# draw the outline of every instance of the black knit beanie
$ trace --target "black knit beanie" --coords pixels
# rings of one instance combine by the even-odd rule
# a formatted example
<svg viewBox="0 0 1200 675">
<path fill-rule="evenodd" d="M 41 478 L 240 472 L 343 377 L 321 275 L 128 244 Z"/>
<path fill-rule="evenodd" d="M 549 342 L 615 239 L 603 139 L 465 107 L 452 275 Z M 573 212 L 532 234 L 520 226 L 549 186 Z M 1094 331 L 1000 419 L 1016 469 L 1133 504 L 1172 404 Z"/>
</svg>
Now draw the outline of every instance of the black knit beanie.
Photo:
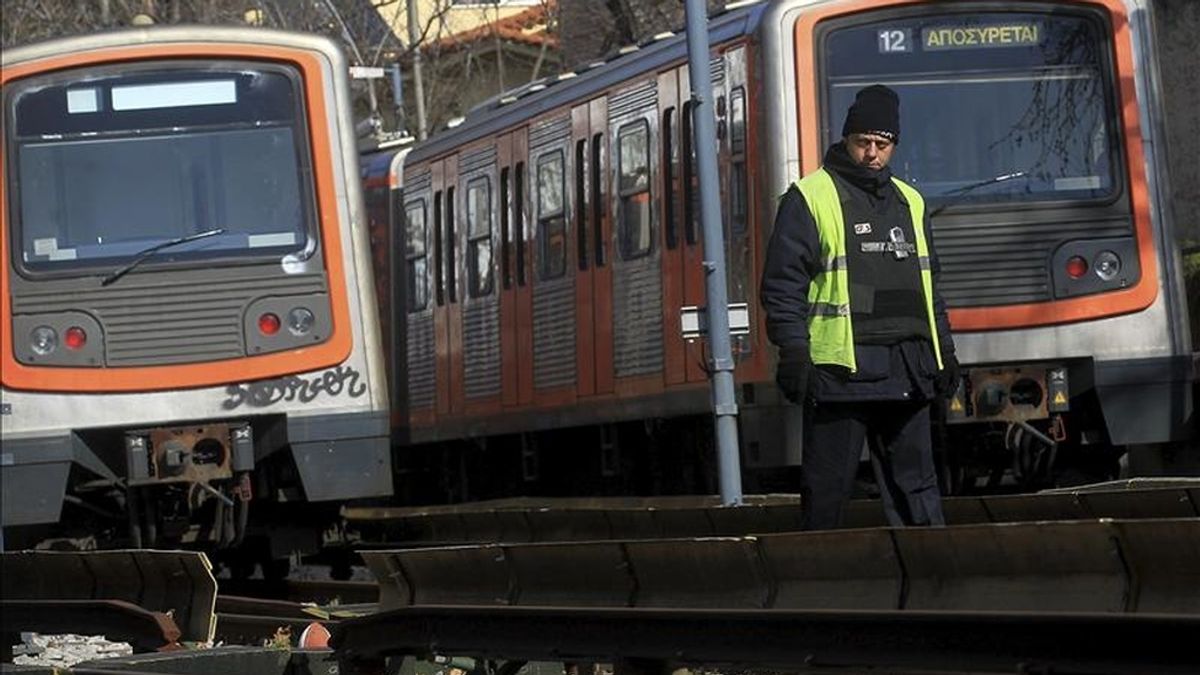
<svg viewBox="0 0 1200 675">
<path fill-rule="evenodd" d="M 842 131 L 843 138 L 855 133 L 867 133 L 880 135 L 898 143 L 899 137 L 899 97 L 895 91 L 883 85 L 873 85 L 860 90 L 849 110 Z"/>
</svg>

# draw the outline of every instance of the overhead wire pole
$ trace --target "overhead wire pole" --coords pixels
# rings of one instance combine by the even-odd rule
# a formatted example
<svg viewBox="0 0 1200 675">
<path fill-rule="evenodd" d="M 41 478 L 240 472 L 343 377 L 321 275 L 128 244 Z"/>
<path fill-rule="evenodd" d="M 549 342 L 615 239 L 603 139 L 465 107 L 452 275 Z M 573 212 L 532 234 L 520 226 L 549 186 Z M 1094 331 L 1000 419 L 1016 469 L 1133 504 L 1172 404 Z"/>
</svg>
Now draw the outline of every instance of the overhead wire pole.
<svg viewBox="0 0 1200 675">
<path fill-rule="evenodd" d="M 419 24 L 417 0 L 407 0 L 407 29 L 409 40 L 409 47 L 412 53 L 414 94 L 416 111 L 417 135 L 418 140 L 425 140 L 427 136 L 427 128 L 423 81 L 423 68 L 420 44 L 422 33 Z"/>
<path fill-rule="evenodd" d="M 704 255 L 703 265 L 706 278 L 706 296 L 707 332 L 712 358 L 710 366 L 721 500 L 724 505 L 738 505 L 743 502 L 737 432 L 737 409 L 733 375 L 734 367 L 731 344 L 726 283 L 726 266 L 717 165 L 714 109 L 709 57 L 708 22 L 706 0 L 686 0 L 686 28 L 689 59 L 694 140 L 699 176 L 699 186 Z"/>
</svg>

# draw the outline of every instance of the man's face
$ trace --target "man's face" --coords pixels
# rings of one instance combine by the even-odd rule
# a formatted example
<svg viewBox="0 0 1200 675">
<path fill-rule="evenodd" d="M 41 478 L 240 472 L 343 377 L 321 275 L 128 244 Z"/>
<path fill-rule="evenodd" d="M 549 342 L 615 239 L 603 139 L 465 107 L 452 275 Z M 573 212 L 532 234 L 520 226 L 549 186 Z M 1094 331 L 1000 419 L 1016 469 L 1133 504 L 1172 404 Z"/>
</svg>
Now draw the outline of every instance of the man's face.
<svg viewBox="0 0 1200 675">
<path fill-rule="evenodd" d="M 856 133 L 849 135 L 846 139 L 846 146 L 851 157 L 856 164 L 878 171 L 888 165 L 894 151 L 894 143 L 885 137 L 877 134 L 864 134 Z"/>
</svg>

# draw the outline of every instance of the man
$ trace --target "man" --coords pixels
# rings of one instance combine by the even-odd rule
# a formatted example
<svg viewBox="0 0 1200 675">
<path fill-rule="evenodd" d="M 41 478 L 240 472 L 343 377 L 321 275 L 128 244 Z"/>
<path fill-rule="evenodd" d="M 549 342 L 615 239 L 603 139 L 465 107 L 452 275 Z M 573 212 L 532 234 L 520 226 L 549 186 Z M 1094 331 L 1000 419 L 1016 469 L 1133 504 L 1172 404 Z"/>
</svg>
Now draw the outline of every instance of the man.
<svg viewBox="0 0 1200 675">
<path fill-rule="evenodd" d="M 959 371 L 944 304 L 936 290 L 937 267 L 924 202 L 918 191 L 892 176 L 888 164 L 899 141 L 899 98 L 893 90 L 878 84 L 859 91 L 843 125 L 843 140 L 828 149 L 821 169 L 796 182 L 781 199 L 760 286 L 770 340 L 780 348 L 776 382 L 790 402 L 806 405 L 801 490 L 805 529 L 839 528 L 851 493 L 864 439 L 868 443 L 889 523 L 893 525 L 944 525 L 931 446 L 930 407 L 937 395 L 950 395 L 958 387 Z"/>
</svg>

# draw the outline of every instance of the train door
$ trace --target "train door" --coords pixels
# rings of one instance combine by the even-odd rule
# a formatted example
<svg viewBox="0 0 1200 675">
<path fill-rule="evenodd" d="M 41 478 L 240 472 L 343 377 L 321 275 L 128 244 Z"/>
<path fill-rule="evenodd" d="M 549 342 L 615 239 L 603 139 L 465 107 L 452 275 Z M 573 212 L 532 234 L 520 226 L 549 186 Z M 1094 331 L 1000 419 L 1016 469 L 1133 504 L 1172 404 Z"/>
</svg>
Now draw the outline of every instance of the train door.
<svg viewBox="0 0 1200 675">
<path fill-rule="evenodd" d="M 703 266 L 703 245 L 699 190 L 699 175 L 694 144 L 692 104 L 690 98 L 691 89 L 688 66 L 682 66 L 677 72 L 679 122 L 680 170 L 679 226 L 682 291 L 682 306 L 704 306 L 706 294 Z M 686 344 L 684 351 L 684 380 L 689 383 L 707 381 L 704 359 L 705 353 L 701 341 L 693 341 Z"/>
<path fill-rule="evenodd" d="M 435 350 L 436 258 L 439 254 L 433 227 L 435 206 L 432 171 L 426 166 L 405 175 L 404 200 L 404 306 L 405 318 L 403 322 L 405 332 L 404 351 L 399 357 L 405 366 L 396 370 L 404 375 L 398 387 L 404 391 L 405 398 L 392 401 L 405 415 L 410 426 L 426 426 L 432 424 L 436 405 L 437 359 Z"/>
<path fill-rule="evenodd" d="M 457 245 L 458 220 L 459 216 L 457 186 L 457 157 L 451 157 L 434 163 L 433 175 L 434 195 L 434 327 L 436 351 L 436 412 L 439 417 L 460 413 L 462 408 L 462 363 L 461 306 L 459 302 L 459 253 Z"/>
<path fill-rule="evenodd" d="M 571 116 L 566 114 L 535 123 L 529 129 L 530 194 L 531 214 L 529 229 L 531 234 L 532 342 L 534 400 L 537 405 L 565 405 L 574 400 L 577 375 L 576 325 L 577 321 L 575 258 L 570 224 L 572 217 L 568 186 L 571 175 Z"/>
<path fill-rule="evenodd" d="M 497 147 L 490 138 L 486 143 L 460 153 L 458 166 L 461 213 L 456 243 L 463 253 L 460 266 L 461 274 L 458 303 L 461 308 L 462 354 L 462 409 L 471 416 L 498 412 L 501 397 L 501 378 L 500 303 L 496 280 L 495 252 L 498 227 L 496 215 L 498 202 Z"/>
<path fill-rule="evenodd" d="M 653 205 L 653 192 L 657 189 L 659 161 L 655 151 L 658 123 L 657 78 L 638 83 L 610 95 L 608 100 L 609 170 L 611 176 L 612 234 L 611 238 L 613 354 L 615 390 L 626 395 L 647 394 L 662 390 L 664 362 L 663 341 L 663 319 L 662 248 L 657 242 L 658 218 Z"/>
<path fill-rule="evenodd" d="M 608 259 L 609 249 L 605 244 L 610 234 L 605 197 L 608 193 L 607 174 L 604 170 L 607 108 L 605 99 L 601 98 L 576 107 L 572 110 L 573 194 L 575 237 L 577 332 L 577 396 L 611 393 L 613 384 L 612 345 L 612 277 Z"/>
<path fill-rule="evenodd" d="M 728 297 L 730 303 L 746 303 L 749 317 L 757 316 L 757 276 L 754 258 L 756 239 L 753 212 L 748 205 L 753 204 L 750 154 L 751 150 L 748 119 L 749 99 L 747 64 L 747 47 L 741 46 L 725 51 L 724 105 L 720 106 L 721 149 L 723 157 L 724 201 L 727 243 Z M 732 344 L 739 380 L 754 379 L 761 367 L 762 357 L 753 347 L 758 336 L 734 336 Z M 749 318 L 749 326 L 757 325 L 753 318 Z"/>
<path fill-rule="evenodd" d="M 680 312 L 684 304 L 682 217 L 682 191 L 680 139 L 680 126 L 681 100 L 678 71 L 672 70 L 659 75 L 658 82 L 660 156 L 662 181 L 661 214 L 662 275 L 663 295 L 664 381 L 667 386 L 680 384 L 686 381 L 686 344 L 680 332 Z"/>
<path fill-rule="evenodd" d="M 527 142 L 526 132 L 524 128 L 500 137 L 497 144 L 497 160 L 499 168 L 498 200 L 500 251 L 499 258 L 501 373 L 501 403 L 507 407 L 529 404 L 533 399 L 532 350 L 532 315 L 527 252 L 528 244 L 527 228 L 528 216 Z"/>
</svg>

